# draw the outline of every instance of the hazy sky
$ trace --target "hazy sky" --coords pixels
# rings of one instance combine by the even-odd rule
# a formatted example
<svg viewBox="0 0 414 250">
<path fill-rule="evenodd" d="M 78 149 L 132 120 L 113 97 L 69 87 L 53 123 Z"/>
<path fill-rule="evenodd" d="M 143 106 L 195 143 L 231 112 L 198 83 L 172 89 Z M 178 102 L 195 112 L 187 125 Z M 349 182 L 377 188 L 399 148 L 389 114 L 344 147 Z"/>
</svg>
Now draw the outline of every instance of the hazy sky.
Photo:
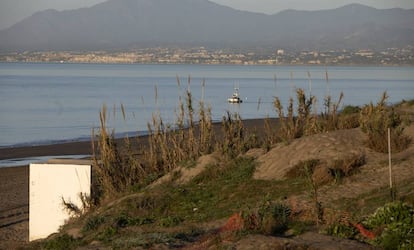
<svg viewBox="0 0 414 250">
<path fill-rule="evenodd" d="M 409 9 L 414 9 L 414 0 L 211 0 L 211 1 L 238 9 L 273 14 L 286 9 L 310 10 L 335 8 L 352 3 L 359 3 L 378 8 L 380 9 L 397 7 Z M 100 2 L 104 2 L 106 0 L 0 0 L 0 29 L 6 28 L 38 11 L 48 9 L 55 9 L 60 10 L 69 9 L 73 9 L 90 6 Z"/>
</svg>

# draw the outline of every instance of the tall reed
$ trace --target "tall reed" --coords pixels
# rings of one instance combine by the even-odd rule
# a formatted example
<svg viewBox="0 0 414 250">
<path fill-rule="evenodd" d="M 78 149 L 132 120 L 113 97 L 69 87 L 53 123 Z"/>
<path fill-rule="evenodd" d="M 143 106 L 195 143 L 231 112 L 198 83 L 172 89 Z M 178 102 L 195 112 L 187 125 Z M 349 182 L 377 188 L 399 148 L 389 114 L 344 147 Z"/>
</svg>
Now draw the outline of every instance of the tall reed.
<svg viewBox="0 0 414 250">
<path fill-rule="evenodd" d="M 107 127 L 107 119 L 108 113 L 106 105 L 103 105 L 100 115 L 100 126 L 99 133 L 95 136 L 93 130 L 93 138 L 92 142 L 94 169 L 96 179 L 95 179 L 99 187 L 96 191 L 102 192 L 99 196 L 109 197 L 121 192 L 127 191 L 127 188 L 139 180 L 140 176 L 144 174 L 144 169 L 138 164 L 133 162 L 131 158 L 126 158 L 121 153 L 115 139 L 115 134 L 114 130 L 110 131 Z"/>
<path fill-rule="evenodd" d="M 160 115 L 153 115 L 152 123 L 148 123 L 149 139 L 149 143 L 148 162 L 154 170 L 164 172 L 170 171 L 178 166 L 181 162 L 189 160 L 194 160 L 203 154 L 212 152 L 214 144 L 214 137 L 212 131 L 212 127 L 211 108 L 205 106 L 202 99 L 199 104 L 198 121 L 196 118 L 196 113 L 193 106 L 193 98 L 189 88 L 185 92 L 184 99 L 180 94 L 179 98 L 178 109 L 176 112 L 176 120 L 174 126 L 170 125 L 165 125 Z M 182 84 L 177 76 L 177 83 L 179 90 Z M 188 86 L 190 86 L 190 77 L 188 81 Z"/>
<path fill-rule="evenodd" d="M 208 154 L 212 152 L 214 148 L 214 142 L 213 127 L 211 106 L 206 107 L 203 100 L 201 100 L 199 104 L 199 152 L 202 154 Z"/>
<path fill-rule="evenodd" d="M 222 134 L 223 138 L 219 147 L 224 155 L 230 158 L 233 158 L 245 151 L 245 130 L 240 115 L 237 113 L 231 114 L 228 110 L 225 117 L 223 115 L 221 126 L 222 124 Z"/>
<path fill-rule="evenodd" d="M 326 96 L 324 102 L 325 111 L 322 113 L 321 118 L 321 130 L 320 132 L 330 131 L 338 129 L 340 124 L 339 123 L 340 119 L 339 121 L 338 111 L 343 98 L 344 97 L 343 92 L 341 92 L 338 101 L 334 104 L 330 95 Z"/>
<path fill-rule="evenodd" d="M 361 129 L 368 135 L 367 144 L 368 146 L 376 151 L 384 153 L 388 152 L 388 128 L 391 128 L 391 145 L 393 153 L 405 150 L 411 142 L 411 138 L 403 134 L 405 128 L 405 124 L 403 120 L 393 107 L 388 107 L 386 103 L 388 96 L 386 92 L 384 92 L 379 102 L 375 106 L 372 102 L 364 107 L 363 108 L 360 114 L 360 119 Z"/>
<path fill-rule="evenodd" d="M 302 137 L 306 132 L 307 127 L 310 123 L 312 111 L 312 106 L 314 102 L 315 97 L 311 96 L 307 98 L 303 89 L 297 89 L 296 92 L 297 101 L 296 114 L 294 107 L 294 101 L 292 97 L 289 100 L 287 111 L 287 115 L 285 117 L 284 109 L 278 97 L 275 97 L 273 105 L 278 115 L 280 122 L 280 127 L 278 135 L 282 141 L 286 141 L 288 142 L 296 138 Z"/>
</svg>

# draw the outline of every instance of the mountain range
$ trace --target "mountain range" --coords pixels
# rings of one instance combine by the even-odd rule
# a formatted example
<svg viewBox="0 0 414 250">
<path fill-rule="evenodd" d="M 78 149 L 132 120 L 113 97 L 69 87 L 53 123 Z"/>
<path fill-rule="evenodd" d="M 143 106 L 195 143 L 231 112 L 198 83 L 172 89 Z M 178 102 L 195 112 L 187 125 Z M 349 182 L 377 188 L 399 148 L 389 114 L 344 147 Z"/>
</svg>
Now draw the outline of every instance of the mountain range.
<svg viewBox="0 0 414 250">
<path fill-rule="evenodd" d="M 326 49 L 379 49 L 394 47 L 414 46 L 414 10 L 396 9 L 381 10 L 358 4 L 352 4 L 331 10 L 309 11 L 286 10 L 273 15 L 262 14 L 237 10 L 217 4 L 207 0 L 109 0 L 91 7 L 65 11 L 47 10 L 38 12 L 5 30 L 0 31 L 0 52 L 19 51 L 72 50 L 115 50 L 145 47 L 168 46 L 247 47 L 259 47 L 263 46 L 295 50 Z"/>
</svg>

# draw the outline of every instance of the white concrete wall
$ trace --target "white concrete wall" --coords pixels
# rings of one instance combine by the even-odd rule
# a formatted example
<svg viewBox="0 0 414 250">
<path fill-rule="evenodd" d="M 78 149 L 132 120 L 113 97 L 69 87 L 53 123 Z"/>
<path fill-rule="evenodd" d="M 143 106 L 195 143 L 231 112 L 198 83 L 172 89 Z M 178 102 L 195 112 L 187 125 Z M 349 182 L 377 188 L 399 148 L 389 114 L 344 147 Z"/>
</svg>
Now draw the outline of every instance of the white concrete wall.
<svg viewBox="0 0 414 250">
<path fill-rule="evenodd" d="M 30 164 L 29 195 L 29 241 L 44 238 L 53 233 L 57 232 L 60 228 L 70 216 L 69 212 L 63 207 L 62 196 L 66 202 L 71 202 L 81 208 L 82 206 L 80 194 L 90 195 L 91 177 L 91 165 L 61 164 Z"/>
</svg>

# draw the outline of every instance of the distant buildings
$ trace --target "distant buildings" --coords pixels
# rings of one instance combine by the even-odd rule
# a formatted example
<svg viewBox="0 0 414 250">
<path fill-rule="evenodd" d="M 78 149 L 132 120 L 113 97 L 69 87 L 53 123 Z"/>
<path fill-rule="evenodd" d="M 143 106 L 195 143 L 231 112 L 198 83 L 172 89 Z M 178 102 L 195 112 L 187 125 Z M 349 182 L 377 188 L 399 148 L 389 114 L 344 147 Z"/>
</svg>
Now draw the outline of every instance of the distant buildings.
<svg viewBox="0 0 414 250">
<path fill-rule="evenodd" d="M 120 52 L 95 51 L 87 52 L 75 52 L 71 51 L 59 52 L 31 52 L 0 54 L 0 61 L 5 62 L 47 62 L 70 63 L 117 63 L 130 64 L 134 63 L 147 64 L 226 64 L 249 65 L 259 64 L 270 65 L 414 65 L 414 48 L 411 46 L 403 48 L 390 48 L 378 51 L 363 49 L 355 51 L 342 50 L 316 51 L 287 51 L 283 49 L 254 50 L 214 49 L 209 49 L 204 47 L 188 48 L 151 48 Z"/>
</svg>

